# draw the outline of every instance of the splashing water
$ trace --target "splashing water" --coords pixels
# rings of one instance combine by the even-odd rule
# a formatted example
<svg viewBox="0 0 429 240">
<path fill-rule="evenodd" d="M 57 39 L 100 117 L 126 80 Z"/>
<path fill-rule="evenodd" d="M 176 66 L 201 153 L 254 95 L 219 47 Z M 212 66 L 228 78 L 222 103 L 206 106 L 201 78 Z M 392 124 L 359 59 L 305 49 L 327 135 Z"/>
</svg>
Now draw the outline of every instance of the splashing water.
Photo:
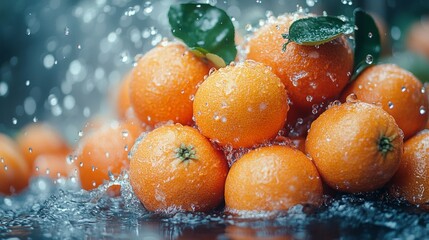
<svg viewBox="0 0 429 240">
<path fill-rule="evenodd" d="M 224 212 L 223 206 L 209 213 L 178 213 L 174 207 L 168 212 L 154 214 L 146 211 L 134 194 L 126 171 L 117 177 L 111 176 L 109 181 L 90 192 L 81 189 L 75 177 L 53 181 L 43 177 L 33 178 L 28 189 L 19 195 L 9 196 L 0 196 L 0 239 L 16 238 L 49 239 L 117 238 L 138 239 L 217 238 L 221 239 L 253 237 L 267 238 L 272 237 L 303 239 L 320 237 L 322 233 L 325 238 L 367 238 L 374 235 L 381 239 L 403 238 L 420 239 L 429 235 L 429 216 L 420 209 L 393 200 L 381 192 L 363 195 L 342 195 L 326 196 L 324 203 L 319 208 L 298 205 L 283 213 L 248 212 L 238 216 Z M 19 35 L 29 39 L 43 38 L 37 28 L 55 32 L 43 39 L 42 44 L 30 43 L 43 51 L 34 55 L 45 74 L 54 73 L 48 79 L 59 78 L 62 82 L 44 91 L 45 87 L 38 82 L 39 69 L 32 71 L 21 82 L 29 92 L 22 100 L 29 99 L 23 108 L 27 115 L 37 114 L 40 119 L 51 118 L 72 131 L 72 138 L 84 136 L 84 131 L 74 131 L 80 127 L 69 127 L 71 121 L 82 122 L 99 112 L 102 106 L 96 105 L 95 96 L 100 96 L 139 60 L 144 51 L 162 43 L 163 37 L 169 34 L 165 19 L 168 1 L 148 1 L 124 4 L 131 1 L 99 1 L 82 1 L 58 15 L 52 14 L 40 15 L 37 21 L 31 16 L 28 26 L 19 30 Z M 218 1 L 220 5 L 243 23 L 242 29 L 251 34 L 276 15 L 269 11 L 265 13 L 266 20 L 256 21 L 250 17 L 258 13 L 235 6 L 225 7 L 228 1 Z M 251 149 L 235 149 L 229 146 L 222 148 L 230 165 Z M 7 122 L 14 128 L 25 122 L 18 108 L 13 108 L 13 115 L 7 115 Z M 0 82 L 0 98 L 14 95 L 12 82 L 2 78 Z M 50 5 L 44 8 L 52 10 L 65 10 L 63 1 L 48 1 Z M 255 0 L 249 7 L 261 7 L 271 1 Z M 10 66 L 22 66 L 21 58 L 13 57 L 10 61 Z M 305 0 L 306 6 L 313 7 L 323 3 L 316 0 Z M 391 35 L 396 40 L 401 34 L 399 27 L 393 27 Z M 353 5 L 352 0 L 341 0 L 338 4 Z M 111 190 L 120 188 L 120 194 L 111 196 Z M 1 166 L 9 172 L 11 168 L 3 164 L 4 160 L 0 159 Z M 29 121 L 38 122 L 38 117 L 29 116 Z M 47 111 L 45 115 L 36 111 L 45 107 Z M 230 121 L 222 116 L 218 116 L 219 121 L 225 122 Z M 423 106 L 418 112 L 425 115 L 427 110 Z M 369 54 L 366 60 L 370 64 L 374 61 Z M 297 119 L 297 125 L 305 124 L 303 119 Z M 294 86 L 299 84 L 299 76 L 294 80 Z M 132 146 L 123 146 L 126 150 L 130 149 L 132 155 Z M 268 146 L 275 143 L 269 142 L 259 146 Z M 357 101 L 352 95 L 347 101 Z M 282 141 L 282 145 L 289 145 L 289 141 Z M 123 138 L 128 137 L 128 132 L 123 132 Z M 316 106 L 312 109 L 317 112 L 320 107 Z M 85 36 L 98 37 L 88 40 Z M 239 55 L 246 55 L 246 48 Z M 308 96 L 307 101 L 312 102 L 312 97 Z M 217 1 L 206 1 L 215 5 Z M 292 2 L 290 9 L 296 9 Z M 340 103 L 335 101 L 330 107 Z M 106 158 L 111 154 L 106 151 Z M 402 92 L 408 91 L 404 86 Z M 35 106 L 35 102 L 43 104 Z M 81 168 L 84 163 L 78 163 Z M 67 161 L 74 161 L 72 157 Z"/>
</svg>

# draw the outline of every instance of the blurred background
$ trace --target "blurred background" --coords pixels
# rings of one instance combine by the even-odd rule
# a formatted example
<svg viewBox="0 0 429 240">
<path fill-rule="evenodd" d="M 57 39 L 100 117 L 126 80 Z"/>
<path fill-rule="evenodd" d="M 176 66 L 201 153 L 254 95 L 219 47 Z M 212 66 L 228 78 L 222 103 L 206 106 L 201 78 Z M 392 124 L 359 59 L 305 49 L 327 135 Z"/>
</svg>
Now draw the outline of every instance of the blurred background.
<svg viewBox="0 0 429 240">
<path fill-rule="evenodd" d="M 171 39 L 166 14 L 171 2 L 189 2 L 165 0 L 160 1 L 106 0 L 88 0 L 74 1 L 46 0 L 34 1 L 17 0 L 0 2 L 0 131 L 13 136 L 21 127 L 31 122 L 48 121 L 61 130 L 70 142 L 77 138 L 79 131 L 87 120 L 101 114 L 110 115 L 114 110 L 114 90 L 126 72 L 131 69 L 136 59 L 158 43 L 165 37 Z M 379 25 L 382 34 L 384 62 L 395 62 L 413 72 L 422 81 L 429 81 L 429 0 L 381 0 L 377 1 L 365 0 L 254 0 L 250 1 L 226 0 L 198 1 L 213 4 L 227 11 L 232 18 L 239 32 L 244 35 L 252 33 L 246 25 L 251 24 L 255 29 L 267 15 L 276 15 L 295 11 L 300 8 L 317 14 L 342 15 L 351 17 L 354 9 L 360 7 L 373 14 Z"/>
</svg>

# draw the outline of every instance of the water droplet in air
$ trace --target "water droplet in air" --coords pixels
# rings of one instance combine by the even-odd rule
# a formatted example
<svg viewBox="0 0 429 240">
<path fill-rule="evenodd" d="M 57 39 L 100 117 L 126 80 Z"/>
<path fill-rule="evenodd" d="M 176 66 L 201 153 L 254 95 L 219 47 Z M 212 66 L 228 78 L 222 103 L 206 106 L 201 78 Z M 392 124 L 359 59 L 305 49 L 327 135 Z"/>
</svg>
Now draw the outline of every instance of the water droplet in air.
<svg viewBox="0 0 429 240">
<path fill-rule="evenodd" d="M 346 97 L 346 102 L 349 103 L 353 103 L 357 101 L 357 95 L 353 93 L 352 93 Z"/>
<path fill-rule="evenodd" d="M 368 34 L 369 39 L 370 38 L 374 37 L 373 36 L 373 35 L 370 31 Z"/>
<path fill-rule="evenodd" d="M 31 35 L 31 31 L 28 27 L 26 30 L 26 35 L 29 35 L 27 36 Z"/>
<path fill-rule="evenodd" d="M 145 15 L 149 15 L 153 10 L 153 6 L 151 2 L 152 1 L 146 1 L 144 4 L 144 9 L 143 11 Z"/>
<path fill-rule="evenodd" d="M 78 49 L 81 49 L 81 45 L 79 43 L 77 46 Z"/>
<path fill-rule="evenodd" d="M 426 88 L 424 87 L 421 88 L 421 92 L 423 95 L 426 91 Z"/>
<path fill-rule="evenodd" d="M 8 92 L 8 84 L 5 82 L 0 82 L 0 96 L 5 96 Z"/>
<path fill-rule="evenodd" d="M 125 63 L 128 62 L 129 58 L 130 60 L 128 52 L 125 51 L 121 53 L 120 56 L 121 62 Z"/>
<path fill-rule="evenodd" d="M 4 167 L 5 172 L 6 171 L 8 170 L 8 166 L 6 164 Z"/>
<path fill-rule="evenodd" d="M 16 118 L 12 118 L 12 121 L 13 125 L 16 125 L 18 121 L 17 120 Z"/>
<path fill-rule="evenodd" d="M 110 153 L 108 152 L 105 153 L 106 158 L 109 158 L 110 157 Z"/>
<path fill-rule="evenodd" d="M 37 172 L 39 171 L 39 167 L 36 166 L 35 169 L 36 173 Z"/>
<path fill-rule="evenodd" d="M 82 162 L 80 162 L 79 166 L 82 167 L 84 166 L 84 163 Z"/>
<path fill-rule="evenodd" d="M 48 167 L 46 170 L 46 175 L 49 175 L 50 173 L 50 169 Z"/>
<path fill-rule="evenodd" d="M 29 149 L 28 149 L 31 154 L 33 151 L 33 150 L 30 146 Z"/>
<path fill-rule="evenodd" d="M 388 107 L 389 109 L 393 109 L 394 108 L 394 104 L 390 101 L 388 103 Z"/>
<path fill-rule="evenodd" d="M 92 183 L 93 188 L 94 187 L 96 186 L 96 182 L 94 180 Z"/>
<path fill-rule="evenodd" d="M 216 68 L 212 67 L 209 71 L 209 75 L 213 74 L 216 70 Z"/>
<path fill-rule="evenodd" d="M 68 36 L 70 33 L 70 29 L 66 26 L 64 29 L 64 35 Z"/>
<path fill-rule="evenodd" d="M 135 5 L 134 7 L 130 7 L 126 10 L 128 11 L 125 11 L 124 15 L 127 16 L 132 16 L 136 14 L 138 11 L 139 13 L 140 7 L 141 6 Z"/>
<path fill-rule="evenodd" d="M 129 132 L 127 131 L 122 131 L 122 135 L 125 139 L 126 138 L 129 136 Z"/>
<path fill-rule="evenodd" d="M 4 158 L 0 158 L 0 162 L 3 163 L 4 163 Z"/>
<path fill-rule="evenodd" d="M 373 62 L 373 56 L 370 54 L 369 53 L 366 57 L 366 60 L 365 60 L 367 64 L 372 64 Z"/>
<path fill-rule="evenodd" d="M 253 30 L 251 29 L 253 29 L 251 24 L 246 24 L 245 29 L 245 30 L 249 32 Z"/>
<path fill-rule="evenodd" d="M 401 92 L 405 92 L 407 88 L 404 86 L 401 88 Z"/>
<path fill-rule="evenodd" d="M 424 106 L 421 106 L 419 110 L 419 113 L 422 115 L 426 113 L 426 110 Z"/>
<path fill-rule="evenodd" d="M 29 86 L 30 84 L 30 80 L 27 80 L 25 83 L 26 86 Z"/>
<path fill-rule="evenodd" d="M 306 0 L 306 2 L 307 6 L 312 7 L 314 6 L 317 1 L 318 0 Z"/>
<path fill-rule="evenodd" d="M 95 166 L 94 167 L 93 165 L 91 169 L 93 173 L 96 169 Z"/>
<path fill-rule="evenodd" d="M 78 133 L 78 136 L 81 137 L 83 136 L 83 131 L 81 129 Z"/>
<path fill-rule="evenodd" d="M 312 102 L 313 98 L 311 95 L 307 95 L 309 96 L 306 96 L 306 100 L 309 102 Z"/>
<path fill-rule="evenodd" d="M 38 118 L 37 117 L 33 117 L 33 121 L 35 124 L 38 120 Z"/>
</svg>

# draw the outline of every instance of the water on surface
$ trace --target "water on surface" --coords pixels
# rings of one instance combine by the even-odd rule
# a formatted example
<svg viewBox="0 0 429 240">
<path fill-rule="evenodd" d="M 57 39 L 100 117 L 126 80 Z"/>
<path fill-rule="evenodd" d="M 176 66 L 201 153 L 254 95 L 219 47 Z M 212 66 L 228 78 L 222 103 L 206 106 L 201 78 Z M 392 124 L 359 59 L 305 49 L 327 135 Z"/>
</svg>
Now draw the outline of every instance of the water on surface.
<svg viewBox="0 0 429 240">
<path fill-rule="evenodd" d="M 239 239 L 245 237 L 252 239 L 274 237 L 297 239 L 330 239 L 334 238 L 357 239 L 369 238 L 386 239 L 422 239 L 429 235 L 429 216 L 423 211 L 414 207 L 408 206 L 391 199 L 383 193 L 379 192 L 363 195 L 339 195 L 327 198 L 321 208 L 297 206 L 291 209 L 287 213 L 276 216 L 255 213 L 244 216 L 235 216 L 223 213 L 222 207 L 208 214 L 200 213 L 148 213 L 133 194 L 126 173 L 117 179 L 101 186 L 96 190 L 89 192 L 80 189 L 74 180 L 62 180 L 54 184 L 51 180 L 44 178 L 33 178 L 29 189 L 20 195 L 9 197 L 0 197 L 0 238 L 41 239 L 81 239 L 85 238 L 96 239 L 104 238 L 125 239 Z M 112 197 L 106 194 L 106 189 L 112 185 L 121 185 L 121 196 Z"/>
</svg>

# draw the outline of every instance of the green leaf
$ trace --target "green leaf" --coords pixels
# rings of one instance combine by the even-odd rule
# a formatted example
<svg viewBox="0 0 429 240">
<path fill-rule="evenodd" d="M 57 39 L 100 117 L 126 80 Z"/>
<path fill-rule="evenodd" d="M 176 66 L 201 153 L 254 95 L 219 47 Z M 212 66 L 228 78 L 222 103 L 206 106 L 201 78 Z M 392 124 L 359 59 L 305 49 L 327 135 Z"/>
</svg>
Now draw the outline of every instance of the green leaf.
<svg viewBox="0 0 429 240">
<path fill-rule="evenodd" d="M 337 17 L 329 16 L 320 16 L 316 17 L 312 17 L 300 19 L 292 23 L 289 29 L 289 34 L 282 34 L 283 38 L 288 39 L 288 42 L 283 45 L 283 51 L 285 51 L 287 44 L 291 42 L 294 42 L 301 45 L 312 45 L 310 46 L 319 45 L 328 42 L 344 34 L 353 32 L 352 27 L 349 23 L 344 21 Z"/>
<path fill-rule="evenodd" d="M 373 64 L 377 63 L 380 56 L 381 50 L 381 46 L 380 35 L 377 27 L 373 18 L 369 14 L 359 8 L 354 11 L 354 16 L 355 26 L 356 26 L 354 35 L 355 39 L 354 64 L 354 68 L 353 73 L 352 80 L 356 78 L 364 69 Z"/>
<path fill-rule="evenodd" d="M 203 56 L 210 60 L 212 59 L 216 59 L 214 64 L 221 67 L 235 59 L 237 52 L 234 39 L 235 39 L 235 32 L 233 24 L 229 16 L 223 10 L 208 4 L 200 4 L 189 3 L 185 4 L 177 4 L 171 5 L 168 12 L 168 16 L 172 34 L 183 41 L 191 50 L 193 52 L 200 56 Z M 218 61 L 220 57 L 222 61 Z M 209 57 L 206 56 L 210 53 Z"/>
</svg>

